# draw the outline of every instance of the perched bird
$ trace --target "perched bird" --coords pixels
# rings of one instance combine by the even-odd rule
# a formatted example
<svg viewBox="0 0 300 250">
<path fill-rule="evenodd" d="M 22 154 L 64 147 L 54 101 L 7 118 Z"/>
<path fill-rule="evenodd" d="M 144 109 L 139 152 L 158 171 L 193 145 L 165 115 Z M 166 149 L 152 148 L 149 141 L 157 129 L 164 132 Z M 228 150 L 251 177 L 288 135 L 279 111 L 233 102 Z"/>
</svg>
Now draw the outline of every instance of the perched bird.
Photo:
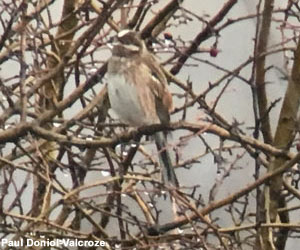
<svg viewBox="0 0 300 250">
<path fill-rule="evenodd" d="M 116 43 L 113 47 L 112 52 L 112 56 L 108 62 L 108 93 L 111 106 L 122 122 L 132 126 L 139 126 L 155 124 L 167 124 L 170 120 L 170 112 L 173 108 L 172 97 L 167 87 L 167 80 L 154 56 L 148 51 L 144 42 L 135 31 L 128 30 L 124 30 L 118 33 Z M 166 137 L 163 132 L 157 132 L 154 136 L 156 145 L 159 152 L 159 156 L 163 171 L 162 175 L 164 181 L 178 187 L 178 181 L 176 177 L 175 172 L 172 166 L 171 158 L 166 146 Z"/>
</svg>

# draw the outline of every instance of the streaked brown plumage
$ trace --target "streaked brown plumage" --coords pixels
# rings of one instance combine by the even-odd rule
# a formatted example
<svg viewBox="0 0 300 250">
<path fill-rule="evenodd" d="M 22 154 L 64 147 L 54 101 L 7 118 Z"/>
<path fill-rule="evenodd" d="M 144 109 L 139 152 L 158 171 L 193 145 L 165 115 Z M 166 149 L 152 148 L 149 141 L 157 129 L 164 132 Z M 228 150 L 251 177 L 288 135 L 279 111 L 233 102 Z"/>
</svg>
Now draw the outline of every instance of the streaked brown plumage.
<svg viewBox="0 0 300 250">
<path fill-rule="evenodd" d="M 167 87 L 167 80 L 155 58 L 147 49 L 144 43 L 135 32 L 128 30 L 123 30 L 118 35 L 118 43 L 113 47 L 112 56 L 108 63 L 108 92 L 111 106 L 122 121 L 132 126 L 139 126 L 155 124 L 167 124 L 170 120 L 170 112 L 173 108 L 172 97 Z M 155 134 L 155 141 L 160 153 L 162 166 L 165 166 L 163 176 L 168 182 L 174 185 L 179 185 L 173 169 L 169 154 L 166 149 L 165 136 L 160 132 Z"/>
</svg>

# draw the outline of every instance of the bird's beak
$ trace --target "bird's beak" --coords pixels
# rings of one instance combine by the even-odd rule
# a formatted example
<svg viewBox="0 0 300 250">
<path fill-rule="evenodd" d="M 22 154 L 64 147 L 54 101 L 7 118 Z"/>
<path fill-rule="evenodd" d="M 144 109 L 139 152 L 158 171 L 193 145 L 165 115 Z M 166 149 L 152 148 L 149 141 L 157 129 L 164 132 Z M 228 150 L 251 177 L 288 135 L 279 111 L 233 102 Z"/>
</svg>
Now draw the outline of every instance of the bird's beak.
<svg viewBox="0 0 300 250">
<path fill-rule="evenodd" d="M 107 46 L 111 51 L 116 44 L 117 44 L 118 40 L 117 41 L 117 36 L 114 36 L 110 38 L 107 43 Z"/>
</svg>

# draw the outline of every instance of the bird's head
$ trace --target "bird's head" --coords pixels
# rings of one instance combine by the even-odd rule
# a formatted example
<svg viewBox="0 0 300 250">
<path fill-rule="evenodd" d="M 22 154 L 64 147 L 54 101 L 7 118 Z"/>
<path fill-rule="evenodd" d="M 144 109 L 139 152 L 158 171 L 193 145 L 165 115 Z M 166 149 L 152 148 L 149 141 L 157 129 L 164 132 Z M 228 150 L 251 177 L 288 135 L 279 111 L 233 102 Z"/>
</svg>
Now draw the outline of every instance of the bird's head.
<svg viewBox="0 0 300 250">
<path fill-rule="evenodd" d="M 127 30 L 123 30 L 118 33 L 116 39 L 116 43 L 113 48 L 113 54 L 119 56 L 124 56 L 138 54 L 142 53 L 146 48 L 144 41 L 142 40 L 137 32 L 131 30 L 125 29 Z"/>
</svg>

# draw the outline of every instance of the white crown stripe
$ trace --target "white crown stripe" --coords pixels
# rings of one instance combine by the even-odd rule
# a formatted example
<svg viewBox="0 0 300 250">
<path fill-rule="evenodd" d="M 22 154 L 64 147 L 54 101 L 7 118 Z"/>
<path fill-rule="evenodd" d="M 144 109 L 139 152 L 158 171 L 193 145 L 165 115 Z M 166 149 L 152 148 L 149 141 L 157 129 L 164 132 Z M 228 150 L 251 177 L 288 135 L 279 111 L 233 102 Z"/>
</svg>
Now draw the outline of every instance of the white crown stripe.
<svg viewBox="0 0 300 250">
<path fill-rule="evenodd" d="M 126 29 L 121 31 L 117 34 L 118 39 L 119 38 L 121 38 L 130 32 L 130 30 Z"/>
</svg>

